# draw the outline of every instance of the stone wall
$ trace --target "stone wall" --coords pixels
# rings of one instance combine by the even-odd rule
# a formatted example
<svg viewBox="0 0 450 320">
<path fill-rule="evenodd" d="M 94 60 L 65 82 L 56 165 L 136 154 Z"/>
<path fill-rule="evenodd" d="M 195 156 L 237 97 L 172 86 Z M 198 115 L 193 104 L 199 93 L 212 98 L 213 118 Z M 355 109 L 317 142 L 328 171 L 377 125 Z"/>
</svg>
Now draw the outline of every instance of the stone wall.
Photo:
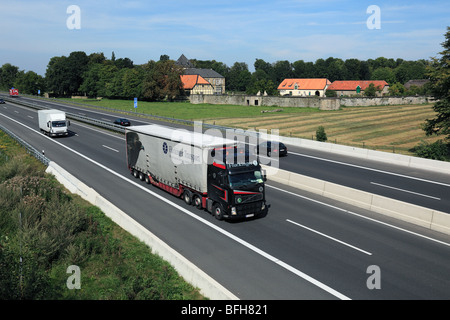
<svg viewBox="0 0 450 320">
<path fill-rule="evenodd" d="M 190 95 L 190 102 L 193 104 L 199 104 L 203 103 L 212 104 L 225 104 L 249 106 L 266 106 L 289 107 L 304 107 L 317 108 L 323 110 L 337 110 L 340 106 L 340 100 L 337 98 L 302 97 L 292 97 L 270 96 L 246 95 Z"/>
<path fill-rule="evenodd" d="M 343 106 L 369 106 L 390 105 L 399 105 L 416 104 L 420 104 L 431 103 L 432 101 L 431 97 L 417 96 L 406 96 L 404 97 L 358 97 L 340 98 L 341 102 L 339 103 Z"/>
<path fill-rule="evenodd" d="M 403 97 L 350 97 L 346 98 L 310 97 L 274 96 L 244 95 L 196 95 L 189 96 L 190 103 L 195 104 L 199 104 L 203 103 L 210 104 L 224 104 L 250 106 L 266 106 L 289 107 L 304 107 L 317 108 L 321 110 L 337 110 L 342 106 L 364 106 L 387 105 L 423 104 L 433 101 L 428 97 L 413 96 Z"/>
</svg>

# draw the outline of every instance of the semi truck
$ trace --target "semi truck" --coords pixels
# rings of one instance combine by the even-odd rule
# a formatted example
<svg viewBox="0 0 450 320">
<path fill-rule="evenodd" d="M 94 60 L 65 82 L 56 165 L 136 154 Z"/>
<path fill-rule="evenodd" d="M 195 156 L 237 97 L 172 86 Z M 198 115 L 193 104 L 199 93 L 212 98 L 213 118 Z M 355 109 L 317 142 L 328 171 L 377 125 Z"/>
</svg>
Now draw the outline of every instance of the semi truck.
<svg viewBox="0 0 450 320">
<path fill-rule="evenodd" d="M 265 192 L 265 184 L 266 178 L 259 162 L 239 153 L 236 142 L 232 140 L 197 132 L 192 132 L 159 125 L 144 125 L 142 126 L 131 126 L 126 129 L 126 139 L 127 161 L 128 168 L 134 176 L 145 182 L 156 186 L 182 199 L 188 204 L 207 211 L 220 220 L 239 218 L 243 219 L 266 215 L 270 206 L 266 203 Z"/>
<path fill-rule="evenodd" d="M 18 89 L 12 88 L 8 91 L 10 92 L 10 97 L 19 97 L 19 94 Z"/>
<path fill-rule="evenodd" d="M 59 110 L 53 109 L 46 110 L 38 110 L 38 115 L 39 127 L 42 133 L 46 134 L 52 137 L 57 136 L 68 136 L 68 126 L 70 125 L 70 121 L 66 120 L 66 116 L 65 112 Z"/>
</svg>

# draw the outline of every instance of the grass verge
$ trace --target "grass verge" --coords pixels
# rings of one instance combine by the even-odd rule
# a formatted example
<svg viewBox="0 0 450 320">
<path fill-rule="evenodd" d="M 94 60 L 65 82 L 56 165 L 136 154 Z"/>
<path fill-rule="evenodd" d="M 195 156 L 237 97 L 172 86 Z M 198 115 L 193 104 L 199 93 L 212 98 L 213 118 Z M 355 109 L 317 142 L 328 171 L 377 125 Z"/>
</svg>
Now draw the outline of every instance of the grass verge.
<svg viewBox="0 0 450 320">
<path fill-rule="evenodd" d="M 111 221 L 101 210 L 69 192 L 52 176 L 45 173 L 45 166 L 29 155 L 7 135 L 0 130 L 0 299 L 7 300 L 19 299 L 34 300 L 128 300 L 140 299 L 161 300 L 201 300 L 206 299 L 200 292 L 182 279 L 171 265 L 158 256 L 151 253 L 151 249 Z M 69 266 L 79 266 L 81 278 L 80 289 L 69 289 L 67 282 L 72 273 L 66 273 Z"/>
</svg>

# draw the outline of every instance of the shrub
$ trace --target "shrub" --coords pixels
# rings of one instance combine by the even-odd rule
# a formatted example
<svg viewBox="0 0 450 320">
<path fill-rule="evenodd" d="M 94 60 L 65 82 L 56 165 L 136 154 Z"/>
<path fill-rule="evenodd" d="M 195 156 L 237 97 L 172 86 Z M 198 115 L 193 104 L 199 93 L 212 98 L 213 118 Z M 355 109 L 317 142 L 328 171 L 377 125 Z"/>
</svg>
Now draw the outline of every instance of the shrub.
<svg viewBox="0 0 450 320">
<path fill-rule="evenodd" d="M 412 149 L 415 155 L 425 158 L 444 161 L 450 161 L 450 145 L 445 143 L 441 139 L 431 144 L 423 141 L 417 146 Z"/>
<path fill-rule="evenodd" d="M 325 130 L 323 126 L 319 126 L 316 132 L 316 137 L 317 141 L 319 141 L 323 142 L 327 141 L 327 136 L 325 132 Z"/>
</svg>

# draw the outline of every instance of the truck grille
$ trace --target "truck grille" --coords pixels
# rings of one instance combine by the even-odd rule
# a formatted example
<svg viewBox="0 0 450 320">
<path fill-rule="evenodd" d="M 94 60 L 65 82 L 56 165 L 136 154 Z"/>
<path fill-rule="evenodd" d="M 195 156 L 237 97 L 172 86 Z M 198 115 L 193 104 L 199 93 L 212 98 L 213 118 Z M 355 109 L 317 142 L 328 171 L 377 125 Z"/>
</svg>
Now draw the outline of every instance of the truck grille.
<svg viewBox="0 0 450 320">
<path fill-rule="evenodd" d="M 260 212 L 261 211 L 262 201 L 257 201 L 259 202 L 254 202 L 246 204 L 240 205 L 239 204 L 236 208 L 238 216 L 239 215 L 256 214 Z"/>
<path fill-rule="evenodd" d="M 251 202 L 259 201 L 263 200 L 263 194 L 261 193 L 257 193 L 259 194 L 242 194 L 236 195 L 235 199 L 235 203 L 238 204 L 243 204 Z M 237 200 L 242 199 L 239 201 Z"/>
</svg>

